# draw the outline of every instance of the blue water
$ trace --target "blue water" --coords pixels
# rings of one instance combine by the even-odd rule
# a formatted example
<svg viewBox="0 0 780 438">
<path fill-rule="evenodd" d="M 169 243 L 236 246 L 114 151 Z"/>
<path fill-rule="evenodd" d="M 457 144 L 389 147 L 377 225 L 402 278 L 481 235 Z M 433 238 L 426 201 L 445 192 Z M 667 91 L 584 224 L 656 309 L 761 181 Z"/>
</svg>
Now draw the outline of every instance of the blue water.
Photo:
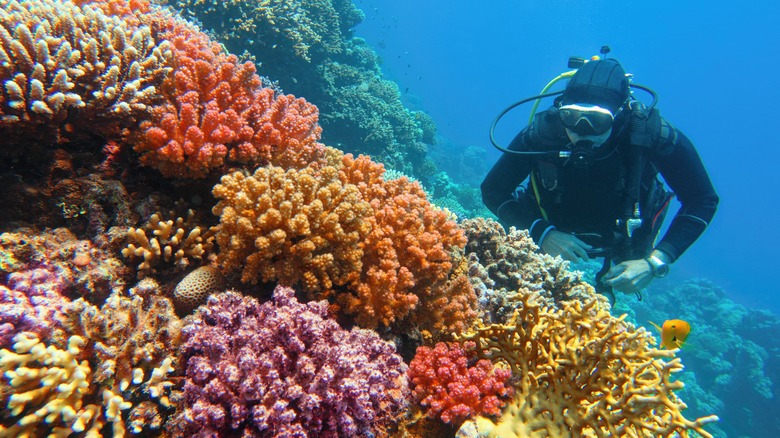
<svg viewBox="0 0 780 438">
<path fill-rule="evenodd" d="M 488 142 L 488 128 L 497 113 L 511 103 L 537 93 L 551 78 L 566 70 L 568 56 L 594 56 L 605 43 L 638 84 L 649 85 L 660 94 L 660 112 L 694 141 L 721 198 L 720 208 L 708 230 L 674 266 L 670 279 L 677 282 L 703 276 L 720 285 L 731 299 L 750 308 L 780 312 L 776 274 L 780 272 L 780 196 L 780 178 L 776 170 L 780 156 L 780 87 L 776 76 L 780 63 L 780 2 L 669 1 L 648 2 L 619 0 L 583 1 L 494 1 L 481 3 L 468 1 L 354 0 L 367 15 L 356 34 L 366 39 L 383 58 L 386 78 L 397 81 L 409 106 L 427 111 L 437 122 L 443 143 L 453 155 L 469 145 L 481 147 L 491 163 L 500 156 Z M 501 124 L 497 137 L 507 144 L 528 115 L 520 110 Z M 697 306 L 681 295 L 679 306 Z"/>
</svg>

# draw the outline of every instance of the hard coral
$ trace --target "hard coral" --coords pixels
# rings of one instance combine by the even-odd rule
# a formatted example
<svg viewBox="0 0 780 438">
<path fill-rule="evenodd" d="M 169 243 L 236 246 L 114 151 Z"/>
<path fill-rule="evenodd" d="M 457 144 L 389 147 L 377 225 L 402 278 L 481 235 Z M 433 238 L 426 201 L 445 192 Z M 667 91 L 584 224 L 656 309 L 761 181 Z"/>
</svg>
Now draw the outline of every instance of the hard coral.
<svg viewBox="0 0 780 438">
<path fill-rule="evenodd" d="M 210 295 L 223 291 L 225 287 L 225 279 L 219 270 L 211 266 L 202 266 L 187 274 L 176 286 L 173 293 L 173 300 L 177 308 L 184 312 L 188 312 L 202 304 L 204 304 Z"/>
<path fill-rule="evenodd" d="M 62 327 L 58 322 L 70 301 L 62 294 L 64 288 L 62 278 L 52 271 L 41 268 L 36 268 L 28 271 L 13 273 L 8 277 L 8 287 L 0 284 L 0 348 L 7 348 L 11 346 L 11 340 L 17 333 L 24 332 L 34 334 L 40 338 L 48 338 L 54 336 L 57 331 L 62 331 Z"/>
<path fill-rule="evenodd" d="M 461 225 L 468 239 L 465 251 L 469 257 L 471 280 L 480 292 L 481 317 L 486 321 L 504 322 L 511 314 L 516 305 L 518 293 L 538 292 L 551 306 L 564 300 L 589 298 L 591 289 L 587 285 L 578 275 L 568 271 L 568 262 L 542 253 L 530 237 L 527 230 L 518 230 L 513 227 L 507 233 L 499 223 L 491 219 L 477 218 L 464 220 Z"/>
<path fill-rule="evenodd" d="M 10 274 L 9 280 L 14 277 L 14 284 L 9 287 L 26 293 L 30 296 L 41 294 L 46 289 L 51 290 L 62 296 L 82 296 L 95 301 L 106 298 L 112 291 L 124 287 L 128 269 L 105 248 L 96 247 L 91 241 L 77 239 L 67 228 L 59 228 L 42 232 L 24 228 L 12 232 L 0 234 L 0 274 Z"/>
<path fill-rule="evenodd" d="M 148 223 L 143 228 L 130 228 L 127 232 L 127 238 L 132 241 L 122 251 L 122 255 L 127 258 L 139 258 L 143 260 L 138 266 L 138 278 L 141 279 L 156 272 L 156 268 L 164 262 L 172 264 L 180 269 L 186 266 L 194 260 L 202 260 L 207 253 L 212 249 L 215 231 L 215 227 L 207 228 L 195 224 L 195 214 L 193 210 L 188 210 L 186 218 L 180 217 L 163 221 L 160 213 L 156 213 L 151 216 Z M 170 212 L 168 216 L 174 216 L 174 212 Z"/>
<path fill-rule="evenodd" d="M 238 172 L 223 177 L 213 190 L 213 194 L 219 201 L 213 209 L 214 214 L 220 216 L 220 228 L 216 236 L 220 250 L 218 261 L 228 272 L 242 268 L 242 281 L 254 283 L 258 281 L 278 281 L 285 285 L 301 284 L 307 291 L 327 291 L 334 287 L 347 284 L 357 279 L 362 265 L 361 243 L 370 229 L 369 218 L 373 210 L 361 197 L 357 187 L 339 181 L 336 167 L 327 166 L 317 171 L 311 168 L 284 170 L 278 167 L 268 166 L 256 170 L 251 176 Z"/>
<path fill-rule="evenodd" d="M 170 407 L 169 394 L 172 383 L 168 380 L 178 363 L 176 355 L 181 341 L 181 322 L 175 314 L 170 300 L 159 296 L 144 298 L 138 295 L 129 297 L 117 293 L 110 296 L 100 308 L 79 299 L 70 304 L 64 313 L 62 324 L 67 332 L 75 334 L 84 339 L 83 356 L 90 364 L 92 386 L 87 396 L 91 401 L 99 394 L 109 391 L 124 403 L 126 414 L 113 413 L 111 405 L 107 405 L 98 413 L 115 424 L 129 422 L 133 433 L 150 432 L 158 422 L 153 420 Z M 151 423 L 142 423 L 144 418 L 149 419 Z"/>
<path fill-rule="evenodd" d="M 158 85 L 169 72 L 168 62 L 172 58 L 168 42 L 156 42 L 147 26 L 132 26 L 115 17 L 109 17 L 98 9 L 82 8 L 70 2 L 38 0 L 1 0 L 0 5 L 0 79 L 4 92 L 0 92 L 0 133 L 15 133 L 3 143 L 13 145 L 34 136 L 56 141 L 60 135 L 78 134 L 82 132 L 117 135 L 121 128 L 131 126 L 155 99 Z M 18 152 L 26 149 L 11 151 L 6 148 L 5 153 Z M 65 126 L 66 121 L 77 126 Z"/>
<path fill-rule="evenodd" d="M 187 378 L 184 389 L 186 409 L 179 419 L 175 436 L 187 436 L 195 432 L 202 435 L 295 436 L 385 436 L 406 407 L 408 392 L 406 366 L 391 344 L 381 340 L 375 332 L 355 328 L 348 332 L 326 316 L 327 302 L 298 303 L 291 288 L 277 287 L 272 301 L 260 304 L 254 299 L 229 292 L 211 297 L 184 329 L 185 341 L 182 354 L 187 361 Z"/>
<path fill-rule="evenodd" d="M 515 386 L 516 395 L 497 423 L 487 418 L 477 419 L 476 424 L 480 432 L 499 437 L 588 436 L 685 436 L 692 430 L 706 437 L 712 437 L 702 426 L 717 420 L 716 416 L 704 417 L 690 422 L 680 412 L 687 407 L 673 392 L 683 387 L 683 382 L 671 380 L 671 374 L 682 370 L 680 359 L 674 358 L 674 351 L 654 349 L 652 335 L 610 315 L 604 299 L 596 296 L 583 303 L 577 300 L 562 303 L 561 309 L 549 308 L 538 293 L 527 293 L 520 296 L 515 314 L 507 324 L 492 324 L 456 338 L 460 341 L 474 341 L 478 357 L 508 364 L 518 382 Z"/>
<path fill-rule="evenodd" d="M 74 433 L 97 438 L 102 437 L 103 428 L 111 423 L 113 437 L 122 438 L 127 430 L 122 412 L 134 406 L 129 400 L 129 388 L 142 384 L 151 391 L 165 384 L 164 377 L 172 370 L 169 359 L 153 371 L 151 376 L 145 383 L 142 371 L 135 374 L 132 380 L 112 380 L 100 383 L 92 365 L 86 358 L 85 347 L 89 341 L 81 336 L 71 336 L 67 342 L 67 347 L 64 351 L 54 345 L 46 345 L 30 333 L 20 333 L 14 339 L 14 351 L 0 350 L 0 370 L 8 381 L 7 386 L 3 381 L 2 394 L 12 393 L 6 402 L 10 413 L 0 424 L 0 436 L 41 436 L 48 431 L 53 436 L 70 436 Z M 133 431 L 141 432 L 142 428 Z"/>
<path fill-rule="evenodd" d="M 70 337 L 66 351 L 44 344 L 34 335 L 23 333 L 14 338 L 14 351 L 0 350 L 0 369 L 11 387 L 18 390 L 9 397 L 7 404 L 11 418 L 19 418 L 14 425 L 0 425 L 0 436 L 35 436 L 49 428 L 58 436 L 66 436 L 73 432 L 85 432 L 100 435 L 99 431 L 105 423 L 98 419 L 100 407 L 93 404 L 83 405 L 84 394 L 90 391 L 92 372 L 86 360 L 80 362 L 76 359 L 86 341 L 78 336 Z"/>
<path fill-rule="evenodd" d="M 482 359 L 473 364 L 469 364 L 469 357 L 461 345 L 456 343 L 448 344 L 440 342 L 432 349 L 424 346 L 419 347 L 409 366 L 409 377 L 413 387 L 413 396 L 418 403 L 428 408 L 428 414 L 445 422 L 457 424 L 468 418 L 481 414 L 492 415 L 499 415 L 508 397 L 513 393 L 508 383 L 511 372 L 506 368 L 496 367 L 488 359 Z"/>
</svg>

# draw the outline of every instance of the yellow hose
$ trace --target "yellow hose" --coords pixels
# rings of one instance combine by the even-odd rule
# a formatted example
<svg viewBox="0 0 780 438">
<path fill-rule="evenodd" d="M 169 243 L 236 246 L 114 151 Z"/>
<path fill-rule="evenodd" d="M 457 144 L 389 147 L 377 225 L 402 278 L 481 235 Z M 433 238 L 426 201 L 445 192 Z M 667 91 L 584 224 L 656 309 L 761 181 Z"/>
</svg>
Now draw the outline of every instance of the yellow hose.
<svg viewBox="0 0 780 438">
<path fill-rule="evenodd" d="M 539 94 L 546 94 L 547 92 L 554 84 L 563 79 L 567 79 L 573 76 L 577 70 L 573 70 L 571 71 L 565 72 L 559 75 L 553 79 L 543 88 Z M 536 112 L 541 101 L 541 99 L 536 99 L 532 108 L 528 124 L 532 123 Z"/>
</svg>

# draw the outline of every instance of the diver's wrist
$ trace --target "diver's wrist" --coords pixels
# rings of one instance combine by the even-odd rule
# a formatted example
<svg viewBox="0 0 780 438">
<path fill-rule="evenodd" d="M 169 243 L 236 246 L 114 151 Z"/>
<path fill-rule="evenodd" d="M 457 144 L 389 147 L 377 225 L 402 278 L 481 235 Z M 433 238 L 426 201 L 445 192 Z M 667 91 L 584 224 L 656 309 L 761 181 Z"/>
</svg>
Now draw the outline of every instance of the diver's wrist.
<svg viewBox="0 0 780 438">
<path fill-rule="evenodd" d="M 647 262 L 654 277 L 659 278 L 665 277 L 669 272 L 669 264 L 663 259 L 668 259 L 662 251 L 658 251 L 654 250 L 649 256 L 644 259 Z"/>
<path fill-rule="evenodd" d="M 671 265 L 673 263 L 673 259 L 670 255 L 663 251 L 658 249 L 654 249 L 650 254 L 651 257 L 655 257 L 659 259 L 660 261 L 667 265 Z"/>
</svg>

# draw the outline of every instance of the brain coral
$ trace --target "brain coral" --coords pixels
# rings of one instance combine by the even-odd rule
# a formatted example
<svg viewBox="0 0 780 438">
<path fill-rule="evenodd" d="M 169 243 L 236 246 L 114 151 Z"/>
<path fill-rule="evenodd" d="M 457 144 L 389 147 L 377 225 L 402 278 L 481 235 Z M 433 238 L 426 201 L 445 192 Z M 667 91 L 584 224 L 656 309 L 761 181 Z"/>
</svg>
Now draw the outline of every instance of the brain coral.
<svg viewBox="0 0 780 438">
<path fill-rule="evenodd" d="M 173 293 L 173 301 L 177 308 L 183 311 L 189 311 L 206 302 L 207 298 L 214 293 L 221 292 L 225 287 L 225 278 L 216 268 L 209 266 L 202 266 L 191 272 L 182 279 L 176 286 Z"/>
</svg>

